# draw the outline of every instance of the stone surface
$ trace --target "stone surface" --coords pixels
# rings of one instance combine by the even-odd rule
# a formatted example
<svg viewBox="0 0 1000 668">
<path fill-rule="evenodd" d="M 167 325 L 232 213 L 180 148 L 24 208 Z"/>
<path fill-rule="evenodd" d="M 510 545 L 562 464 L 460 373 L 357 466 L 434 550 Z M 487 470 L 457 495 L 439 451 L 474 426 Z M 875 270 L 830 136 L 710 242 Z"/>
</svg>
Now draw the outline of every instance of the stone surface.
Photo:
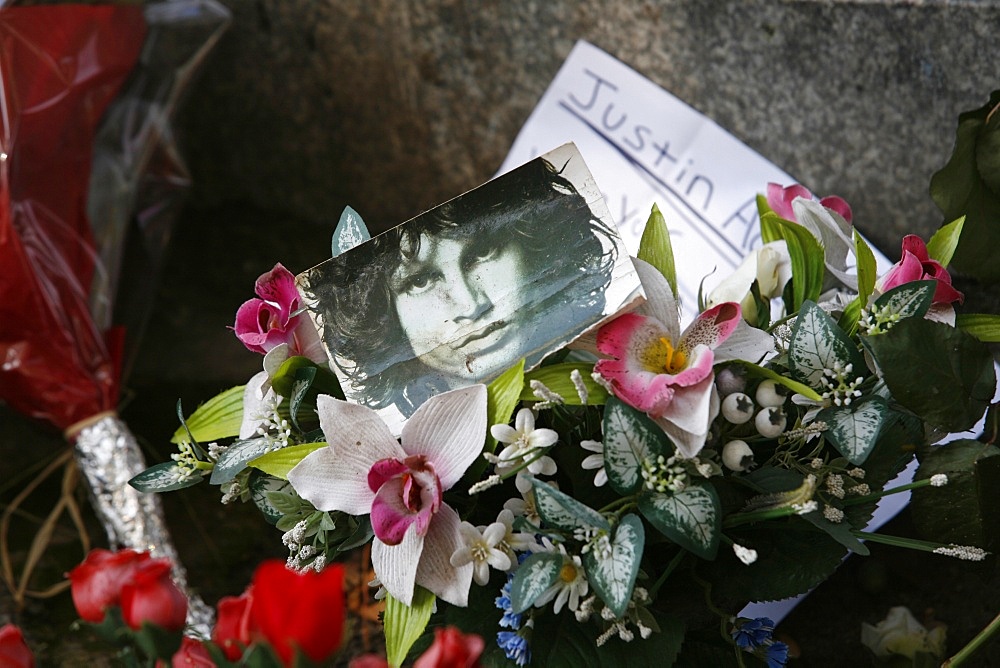
<svg viewBox="0 0 1000 668">
<path fill-rule="evenodd" d="M 191 99 L 184 122 L 199 203 L 214 204 L 242 201 L 316 221 L 335 221 L 347 203 L 376 225 L 396 223 L 482 182 L 495 172 L 518 130 L 578 38 L 588 39 L 700 110 L 817 192 L 841 194 L 854 205 L 859 226 L 890 256 L 897 255 L 899 233 L 915 229 L 927 235 L 942 222 L 926 191 L 931 173 L 943 165 L 952 148 L 957 113 L 983 105 L 997 83 L 995 65 L 1000 55 L 1000 42 L 992 38 L 1000 21 L 997 2 L 841 2 L 760 0 L 628 2 L 557 0 L 550 2 L 371 1 L 225 0 L 233 11 L 234 21 Z"/>
</svg>

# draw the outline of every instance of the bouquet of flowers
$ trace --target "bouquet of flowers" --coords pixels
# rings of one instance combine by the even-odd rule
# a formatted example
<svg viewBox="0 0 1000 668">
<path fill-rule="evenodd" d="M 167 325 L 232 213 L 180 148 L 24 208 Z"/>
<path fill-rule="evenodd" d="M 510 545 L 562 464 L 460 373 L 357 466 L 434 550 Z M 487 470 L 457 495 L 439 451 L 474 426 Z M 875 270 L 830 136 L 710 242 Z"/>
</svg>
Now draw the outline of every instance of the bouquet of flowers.
<svg viewBox="0 0 1000 668">
<path fill-rule="evenodd" d="M 378 374 L 344 358 L 351 327 L 333 325 L 335 313 L 316 306 L 318 283 L 296 278 L 280 264 L 257 280 L 257 296 L 238 310 L 234 331 L 247 348 L 264 354 L 263 370 L 244 386 L 221 393 L 187 416 L 178 405 L 177 454 L 132 479 L 132 486 L 149 493 L 176 490 L 207 480 L 221 488 L 223 502 L 251 501 L 281 534 L 291 569 L 321 571 L 345 553 L 370 543 L 374 598 L 383 601 L 386 662 L 397 667 L 429 645 L 435 628 L 452 627 L 490 639 L 479 661 L 490 666 L 784 665 L 789 647 L 774 638 L 774 622 L 737 616 L 746 603 L 794 597 L 825 581 L 848 553 L 867 554 L 866 541 L 886 542 L 962 559 L 983 560 L 995 540 L 977 490 L 997 479 L 992 426 L 983 441 L 967 438 L 936 445 L 946 435 L 971 430 L 989 411 L 996 387 L 993 357 L 984 342 L 1000 340 L 1000 318 L 982 314 L 955 314 L 963 299 L 946 271 L 963 229 L 962 218 L 942 227 L 929 241 L 907 235 L 898 264 L 879 276 L 872 250 L 852 226 L 850 207 L 840 198 L 815 199 L 804 187 L 771 185 L 758 200 L 762 245 L 712 291 L 703 291 L 689 324 L 681 317 L 671 242 L 663 216 L 654 206 L 633 264 L 645 300 L 632 300 L 544 359 L 484 372 L 488 381 L 406 394 L 401 428 L 385 417 L 387 402 L 346 400 Z M 396 235 L 404 258 L 390 269 L 389 291 L 399 303 L 432 294 L 441 286 L 484 300 L 486 281 L 509 251 L 501 244 L 456 252 L 454 265 L 434 255 L 460 236 L 434 237 L 421 227 L 414 244 Z M 908 490 L 927 541 L 864 531 L 881 497 Z M 349 209 L 335 233 L 334 248 L 379 249 L 384 234 L 369 240 L 363 224 Z M 508 314 L 479 335 L 485 347 L 460 361 L 470 371 L 504 342 L 501 333 L 517 316 Z M 915 457 L 920 463 L 912 482 L 891 483 Z M 432 367 L 443 345 L 421 354 L 413 336 L 410 345 Z M 352 286 L 374 280 L 361 271 L 344 282 Z"/>
</svg>

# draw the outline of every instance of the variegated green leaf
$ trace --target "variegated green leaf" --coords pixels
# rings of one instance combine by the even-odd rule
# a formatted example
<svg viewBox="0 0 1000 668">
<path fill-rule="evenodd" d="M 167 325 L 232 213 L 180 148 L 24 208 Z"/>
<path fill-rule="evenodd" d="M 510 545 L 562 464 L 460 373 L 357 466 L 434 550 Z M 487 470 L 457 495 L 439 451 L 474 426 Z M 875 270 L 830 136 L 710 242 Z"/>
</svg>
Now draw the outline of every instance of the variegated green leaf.
<svg viewBox="0 0 1000 668">
<path fill-rule="evenodd" d="M 254 438 L 235 442 L 222 453 L 216 463 L 209 482 L 216 485 L 229 482 L 245 469 L 250 461 L 266 453 L 271 445 L 268 440 L 261 438 Z"/>
<path fill-rule="evenodd" d="M 331 257 L 335 257 L 365 241 L 370 239 L 370 234 L 361 216 L 351 206 L 346 206 L 334 231 L 331 242 Z"/>
<path fill-rule="evenodd" d="M 700 557 L 709 560 L 714 559 L 717 552 L 721 527 L 720 501 L 714 488 L 710 485 L 690 485 L 677 494 L 645 494 L 640 497 L 639 509 L 649 522 L 671 540 Z"/>
<path fill-rule="evenodd" d="M 300 461 L 315 450 L 328 445 L 324 442 L 316 442 L 291 446 L 263 454 L 250 461 L 248 465 L 281 479 L 287 479 L 288 472 Z"/>
<path fill-rule="evenodd" d="M 129 485 L 142 493 L 154 493 L 172 491 L 192 486 L 202 481 L 204 475 L 196 474 L 188 475 L 188 468 L 179 466 L 177 462 L 169 461 L 152 466 L 134 477 L 129 481 Z"/>
<path fill-rule="evenodd" d="M 789 343 L 789 369 L 795 377 L 815 389 L 823 387 L 820 381 L 825 369 L 843 368 L 850 364 L 859 372 L 864 369 L 862 357 L 853 343 L 825 311 L 813 302 L 806 302 L 796 318 Z"/>
<path fill-rule="evenodd" d="M 292 497 L 288 493 L 291 489 L 290 483 L 255 471 L 256 475 L 251 476 L 249 487 L 252 500 L 270 524 L 274 524 L 283 516 L 295 511 L 302 506 L 301 502 L 292 501 Z M 293 504 L 296 508 L 292 509 Z"/>
<path fill-rule="evenodd" d="M 643 552 L 645 539 L 642 521 L 637 515 L 627 514 L 615 528 L 614 536 L 610 544 L 610 551 L 604 552 L 598 548 L 589 550 L 584 556 L 584 564 L 589 582 L 595 592 L 615 614 L 616 617 L 621 617 L 628 608 Z"/>
<path fill-rule="evenodd" d="M 610 397 L 606 404 L 603 421 L 604 466 L 613 489 L 620 494 L 625 495 L 634 493 L 641 483 L 642 462 L 646 459 L 667 452 L 670 446 L 665 433 L 643 413 L 628 406 L 616 398 Z"/>
<path fill-rule="evenodd" d="M 201 444 L 239 435 L 243 412 L 243 396 L 245 386 L 240 385 L 227 390 L 210 399 L 196 409 L 194 413 L 185 419 L 193 438 Z M 171 442 L 176 444 L 189 440 L 188 433 L 182 424 L 173 434 Z"/>
<path fill-rule="evenodd" d="M 937 282 L 932 280 L 916 281 L 902 284 L 888 291 L 875 300 L 872 311 L 877 311 L 878 318 L 883 321 L 891 317 L 899 318 L 922 317 L 931 306 L 936 288 Z"/>
<path fill-rule="evenodd" d="M 548 484 L 537 479 L 532 478 L 536 509 L 543 520 L 554 527 L 567 531 L 572 531 L 578 528 L 596 528 L 609 531 L 611 527 L 607 519 L 601 514 Z"/>
<path fill-rule="evenodd" d="M 816 419 L 826 423 L 828 427 L 824 434 L 827 440 L 831 442 L 837 450 L 853 464 L 859 466 L 863 464 L 875 446 L 881 429 L 890 413 L 886 402 L 877 396 L 862 402 L 853 403 L 849 406 L 831 407 L 820 412 Z"/>
<path fill-rule="evenodd" d="M 559 554 L 541 552 L 530 555 L 516 570 L 510 588 L 510 599 L 513 612 L 518 613 L 528 609 L 542 594 L 558 580 L 563 563 L 563 556 Z"/>
</svg>

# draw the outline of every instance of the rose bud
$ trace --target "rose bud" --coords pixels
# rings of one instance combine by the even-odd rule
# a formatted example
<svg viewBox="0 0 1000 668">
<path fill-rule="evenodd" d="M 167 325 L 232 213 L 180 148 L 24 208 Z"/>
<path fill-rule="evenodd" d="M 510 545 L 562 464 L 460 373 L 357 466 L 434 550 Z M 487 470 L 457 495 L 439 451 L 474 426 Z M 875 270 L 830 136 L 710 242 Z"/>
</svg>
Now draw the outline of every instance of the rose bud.
<svg viewBox="0 0 1000 668">
<path fill-rule="evenodd" d="M 141 564 L 150 560 L 149 553 L 126 549 L 115 552 L 98 548 L 90 551 L 83 562 L 70 571 L 71 593 L 78 615 L 87 622 L 99 623 L 104 619 L 106 608 L 119 605 L 122 587 L 126 582 L 130 581 L 134 572 Z"/>
<path fill-rule="evenodd" d="M 154 624 L 170 631 L 178 631 L 184 627 L 188 603 L 184 594 L 172 580 L 170 559 L 160 558 L 144 562 L 134 573 L 131 581 L 123 586 L 121 594 L 121 604 L 123 620 L 133 629 L 139 630 L 144 622 Z"/>
</svg>

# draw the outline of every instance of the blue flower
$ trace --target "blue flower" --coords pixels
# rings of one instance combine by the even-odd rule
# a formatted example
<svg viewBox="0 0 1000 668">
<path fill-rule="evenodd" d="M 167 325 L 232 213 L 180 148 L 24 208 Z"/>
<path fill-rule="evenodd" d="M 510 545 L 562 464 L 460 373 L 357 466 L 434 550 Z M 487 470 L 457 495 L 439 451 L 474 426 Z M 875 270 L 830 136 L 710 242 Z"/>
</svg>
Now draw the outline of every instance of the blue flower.
<svg viewBox="0 0 1000 668">
<path fill-rule="evenodd" d="M 768 643 L 771 639 L 774 629 L 774 622 L 770 619 L 766 617 L 762 617 L 751 620 L 747 620 L 733 630 L 731 634 L 734 641 L 739 648 L 752 652 L 756 648 L 761 647 Z"/>
<path fill-rule="evenodd" d="M 527 639 L 523 636 L 516 632 L 506 631 L 502 631 L 497 633 L 497 642 L 499 647 L 505 651 L 506 658 L 513 660 L 519 666 L 524 666 L 528 664 L 531 658 L 530 649 Z"/>
<path fill-rule="evenodd" d="M 773 641 L 767 648 L 765 658 L 768 668 L 784 668 L 788 658 L 788 652 L 789 648 L 787 644 L 779 641 Z"/>
<path fill-rule="evenodd" d="M 516 630 L 520 628 L 523 620 L 523 613 L 513 613 L 510 597 L 510 589 L 513 576 L 509 576 L 501 591 L 501 595 L 495 599 L 495 606 L 504 612 L 500 622 L 501 627 L 510 628 Z"/>
</svg>

